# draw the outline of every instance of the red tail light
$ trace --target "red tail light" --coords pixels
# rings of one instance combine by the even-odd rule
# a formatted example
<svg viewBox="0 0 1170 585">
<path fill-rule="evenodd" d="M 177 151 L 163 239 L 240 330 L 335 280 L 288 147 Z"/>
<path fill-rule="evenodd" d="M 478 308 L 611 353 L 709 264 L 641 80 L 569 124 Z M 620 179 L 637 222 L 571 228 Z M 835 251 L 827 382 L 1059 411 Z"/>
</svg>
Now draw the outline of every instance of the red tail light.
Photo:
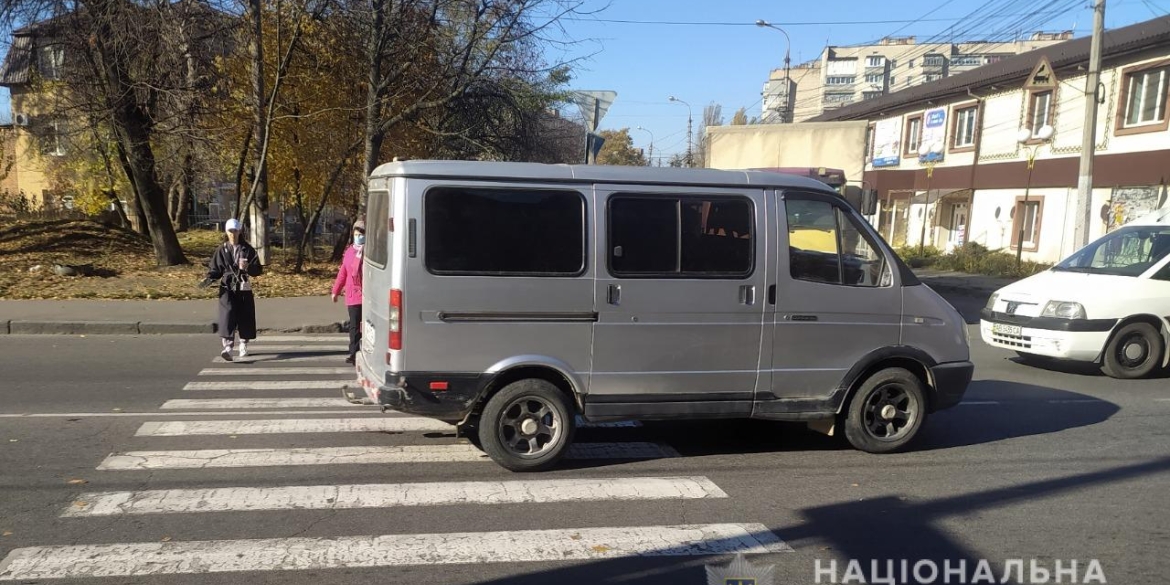
<svg viewBox="0 0 1170 585">
<path fill-rule="evenodd" d="M 401 290 L 394 289 L 390 291 L 389 299 L 390 305 L 388 321 L 389 329 L 389 350 L 402 350 L 402 326 L 403 304 L 403 294 Z"/>
</svg>

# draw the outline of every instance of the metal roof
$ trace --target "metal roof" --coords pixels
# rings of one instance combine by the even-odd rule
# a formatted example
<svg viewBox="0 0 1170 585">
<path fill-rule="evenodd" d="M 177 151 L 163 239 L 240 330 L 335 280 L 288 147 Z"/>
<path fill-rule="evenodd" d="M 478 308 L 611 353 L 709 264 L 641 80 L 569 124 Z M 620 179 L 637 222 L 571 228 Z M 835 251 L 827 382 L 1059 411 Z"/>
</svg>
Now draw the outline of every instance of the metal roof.
<svg viewBox="0 0 1170 585">
<path fill-rule="evenodd" d="M 767 171 L 699 169 L 597 165 L 575 165 L 508 162 L 431 160 L 414 160 L 386 163 L 377 167 L 370 178 L 383 178 L 396 176 L 472 179 L 492 181 L 506 181 L 584 183 L 596 182 L 620 184 L 661 184 L 695 186 L 725 186 L 729 187 L 766 186 L 790 188 L 802 188 L 820 191 L 831 190 L 825 183 L 808 178 Z"/>
<path fill-rule="evenodd" d="M 1033 70 L 1041 57 L 1046 57 L 1055 71 L 1087 63 L 1090 55 L 1091 37 L 1086 36 L 1023 53 L 959 74 L 825 112 L 809 120 L 814 122 L 871 119 L 887 111 L 901 109 L 923 102 L 954 96 L 967 94 L 967 90 L 1005 84 L 1025 79 Z M 1170 42 L 1170 15 L 1104 32 L 1102 61 Z"/>
</svg>

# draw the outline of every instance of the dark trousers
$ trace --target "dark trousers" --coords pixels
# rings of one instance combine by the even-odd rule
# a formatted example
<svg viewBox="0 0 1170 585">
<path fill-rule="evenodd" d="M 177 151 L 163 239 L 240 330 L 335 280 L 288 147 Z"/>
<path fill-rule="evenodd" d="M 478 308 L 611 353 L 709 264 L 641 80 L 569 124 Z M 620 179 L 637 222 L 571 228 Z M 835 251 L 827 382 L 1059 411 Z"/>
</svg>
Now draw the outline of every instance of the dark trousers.
<svg viewBox="0 0 1170 585">
<path fill-rule="evenodd" d="M 219 309 L 217 324 L 218 334 L 223 338 L 234 338 L 237 331 L 241 340 L 252 340 L 256 338 L 256 315 L 254 295 L 252 291 L 245 291 L 233 292 L 221 287 L 218 301 Z"/>
<path fill-rule="evenodd" d="M 353 358 L 360 349 L 362 330 L 362 305 L 351 305 L 347 306 L 349 319 L 349 356 Z"/>
</svg>

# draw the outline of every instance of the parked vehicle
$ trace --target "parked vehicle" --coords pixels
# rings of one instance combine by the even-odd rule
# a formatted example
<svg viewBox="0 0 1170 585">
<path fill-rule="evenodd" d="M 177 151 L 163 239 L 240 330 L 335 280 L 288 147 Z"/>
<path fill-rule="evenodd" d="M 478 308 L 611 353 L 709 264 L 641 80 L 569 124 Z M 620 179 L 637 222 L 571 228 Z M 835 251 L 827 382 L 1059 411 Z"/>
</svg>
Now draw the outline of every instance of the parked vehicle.
<svg viewBox="0 0 1170 585">
<path fill-rule="evenodd" d="M 921 283 L 861 217 L 821 181 L 767 172 L 411 160 L 382 165 L 371 175 L 364 266 L 363 347 L 356 362 L 367 397 L 391 409 L 453 422 L 502 466 L 516 471 L 546 469 L 557 462 L 573 439 L 577 414 L 587 421 L 717 418 L 752 418 L 802 422 L 833 435 L 839 428 L 854 447 L 877 454 L 903 448 L 915 437 L 929 413 L 958 404 L 972 376 L 967 329 L 960 315 L 947 302 Z"/>
<path fill-rule="evenodd" d="M 1006 287 L 993 294 L 981 315 L 981 336 L 988 345 L 1017 351 L 1024 360 L 1034 361 L 1041 357 L 1097 363 L 1107 375 L 1116 378 L 1142 378 L 1166 366 L 1170 356 L 1167 351 L 1170 327 L 1170 209 L 1165 208 L 1104 235 L 1050 269 Z"/>
</svg>

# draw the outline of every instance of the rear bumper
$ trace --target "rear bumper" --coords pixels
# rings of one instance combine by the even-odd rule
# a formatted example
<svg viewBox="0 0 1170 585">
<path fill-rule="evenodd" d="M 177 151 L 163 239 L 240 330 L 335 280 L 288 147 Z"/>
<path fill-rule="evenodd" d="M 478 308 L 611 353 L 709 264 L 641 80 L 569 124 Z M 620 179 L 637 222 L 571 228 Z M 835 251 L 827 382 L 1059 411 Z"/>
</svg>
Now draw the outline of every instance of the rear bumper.
<svg viewBox="0 0 1170 585">
<path fill-rule="evenodd" d="M 460 422 L 472 411 L 490 379 L 487 375 L 471 373 L 434 373 L 420 372 L 386 373 L 386 380 L 378 380 L 373 376 L 364 360 L 359 357 L 359 378 L 366 395 L 375 403 L 396 411 L 455 423 Z"/>
<path fill-rule="evenodd" d="M 936 411 L 950 408 L 960 403 L 972 379 L 975 365 L 969 361 L 939 364 L 931 368 L 931 373 L 935 386 L 935 392 L 932 410 Z"/>
</svg>

